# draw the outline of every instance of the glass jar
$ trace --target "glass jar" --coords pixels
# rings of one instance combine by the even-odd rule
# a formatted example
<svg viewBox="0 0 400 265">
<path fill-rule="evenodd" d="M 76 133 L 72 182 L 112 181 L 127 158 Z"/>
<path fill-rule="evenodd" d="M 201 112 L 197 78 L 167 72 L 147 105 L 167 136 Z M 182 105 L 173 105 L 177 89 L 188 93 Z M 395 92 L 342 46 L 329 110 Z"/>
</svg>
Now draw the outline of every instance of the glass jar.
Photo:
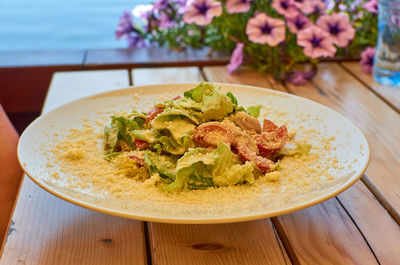
<svg viewBox="0 0 400 265">
<path fill-rule="evenodd" d="M 373 72 L 374 80 L 382 84 L 400 86 L 400 0 L 379 0 L 378 15 L 378 35 L 376 51 L 374 59 L 374 68 Z"/>
</svg>

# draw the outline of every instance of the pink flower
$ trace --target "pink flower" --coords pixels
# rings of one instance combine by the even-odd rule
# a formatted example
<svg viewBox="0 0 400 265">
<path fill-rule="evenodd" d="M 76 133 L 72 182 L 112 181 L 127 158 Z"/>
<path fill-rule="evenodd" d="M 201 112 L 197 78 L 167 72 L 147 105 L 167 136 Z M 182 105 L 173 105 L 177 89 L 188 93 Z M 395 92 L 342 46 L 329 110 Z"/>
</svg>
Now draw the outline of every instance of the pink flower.
<svg viewBox="0 0 400 265">
<path fill-rule="evenodd" d="M 135 33 L 132 33 L 127 36 L 128 46 L 130 48 L 138 47 L 139 48 L 143 48 L 148 47 L 148 46 L 145 40 L 139 36 L 139 35 Z"/>
<path fill-rule="evenodd" d="M 273 4 L 272 5 L 276 10 L 279 14 L 283 15 L 288 18 L 295 17 L 298 13 L 298 11 L 295 5 L 294 4 L 293 0 L 273 0 Z"/>
<path fill-rule="evenodd" d="M 158 12 L 158 11 L 166 9 L 170 3 L 169 2 L 171 1 L 167 0 L 158 0 L 154 2 L 154 11 Z"/>
<path fill-rule="evenodd" d="M 291 18 L 287 18 L 287 25 L 290 31 L 290 32 L 295 33 L 312 25 L 314 24 L 305 16 L 299 13 L 296 17 Z"/>
<path fill-rule="evenodd" d="M 352 27 L 348 16 L 340 13 L 333 13 L 330 15 L 322 15 L 317 21 L 317 25 L 321 28 L 326 31 L 331 35 L 333 43 L 340 47 L 346 47 L 350 41 L 354 38 L 355 31 Z"/>
<path fill-rule="evenodd" d="M 248 23 L 246 27 L 246 32 L 249 40 L 255 43 L 263 44 L 267 44 L 270 46 L 276 46 L 285 39 L 285 25 L 283 20 L 279 19 L 272 18 L 268 16 L 264 13 L 257 13 L 253 18 L 249 19 Z"/>
<path fill-rule="evenodd" d="M 294 3 L 297 8 L 303 12 L 303 13 L 308 14 L 312 13 L 314 10 L 314 0 L 294 0 Z"/>
<path fill-rule="evenodd" d="M 368 2 L 364 4 L 364 8 L 368 11 L 376 14 L 378 11 L 378 1 L 376 0 L 372 0 L 368 1 Z"/>
<path fill-rule="evenodd" d="M 314 9 L 312 13 L 321 14 L 325 13 L 325 11 L 327 8 L 327 7 L 324 2 L 325 1 L 319 0 L 314 0 L 313 3 L 313 7 Z M 332 1 L 334 6 L 335 2 L 333 1 Z M 328 9 L 330 9 L 329 7 Z"/>
<path fill-rule="evenodd" d="M 183 16 L 183 20 L 187 23 L 194 23 L 201 26 L 205 26 L 211 22 L 214 16 L 220 16 L 222 12 L 222 8 L 221 3 L 213 0 L 194 0 L 185 12 Z"/>
<path fill-rule="evenodd" d="M 175 26 L 176 24 L 176 22 L 172 19 L 169 16 L 169 15 L 163 12 L 159 14 L 159 22 L 158 27 L 161 29 L 170 28 Z"/>
<path fill-rule="evenodd" d="M 230 59 L 230 63 L 227 66 L 228 73 L 231 74 L 242 64 L 243 60 L 243 50 L 244 44 L 242 43 L 237 43 L 236 47 L 233 52 Z"/>
<path fill-rule="evenodd" d="M 251 0 L 227 0 L 226 3 L 226 8 L 228 12 L 229 13 L 233 14 L 234 13 L 241 13 L 249 11 L 250 5 L 250 3 L 253 1 Z"/>
<path fill-rule="evenodd" d="M 361 54 L 361 58 L 360 63 L 362 71 L 363 72 L 367 74 L 371 74 L 373 70 L 374 57 L 375 53 L 375 47 L 367 47 Z"/>
<path fill-rule="evenodd" d="M 325 57 L 333 57 L 336 52 L 336 48 L 333 46 L 332 39 L 329 33 L 318 27 L 314 25 L 298 32 L 297 37 L 297 45 L 304 47 L 304 54 L 312 58 Z"/>
<path fill-rule="evenodd" d="M 124 12 L 120 19 L 115 33 L 116 39 L 119 39 L 123 37 L 128 35 L 132 30 L 133 32 L 133 26 L 131 13 L 128 11 L 124 11 Z"/>
</svg>

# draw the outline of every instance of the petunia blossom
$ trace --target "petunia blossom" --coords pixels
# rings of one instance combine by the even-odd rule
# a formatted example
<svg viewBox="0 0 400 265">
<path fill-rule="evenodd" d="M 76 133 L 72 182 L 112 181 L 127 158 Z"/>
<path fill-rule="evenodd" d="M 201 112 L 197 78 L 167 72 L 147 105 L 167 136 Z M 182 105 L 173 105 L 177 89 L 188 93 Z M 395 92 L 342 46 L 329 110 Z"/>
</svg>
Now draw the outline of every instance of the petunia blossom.
<svg viewBox="0 0 400 265">
<path fill-rule="evenodd" d="M 250 2 L 251 4 L 252 0 L 227 0 L 226 2 L 226 6 L 227 12 L 231 14 L 236 13 L 241 13 L 249 11 L 250 7 Z"/>
<path fill-rule="evenodd" d="M 329 15 L 322 15 L 317 21 L 317 25 L 321 28 L 326 31 L 331 35 L 333 43 L 340 47 L 346 47 L 350 41 L 354 38 L 355 32 L 354 28 L 352 27 L 348 16 L 344 14 L 340 13 L 333 13 Z"/>
<path fill-rule="evenodd" d="M 295 33 L 308 27 L 314 24 L 305 16 L 299 13 L 296 17 L 290 18 L 286 18 L 287 22 L 287 25 L 290 31 L 290 32 Z"/>
<path fill-rule="evenodd" d="M 158 11 L 166 9 L 170 4 L 170 0 L 158 0 L 154 2 L 154 11 L 158 12 Z"/>
<path fill-rule="evenodd" d="M 295 17 L 298 13 L 298 11 L 294 3 L 294 0 L 273 0 L 273 4 L 272 5 L 276 10 L 279 14 L 283 15 L 288 18 Z"/>
<path fill-rule="evenodd" d="M 119 21 L 118 24 L 117 28 L 115 32 L 116 39 L 119 39 L 123 37 L 128 35 L 133 29 L 132 15 L 131 14 L 129 11 L 124 11 L 124 12 Z"/>
<path fill-rule="evenodd" d="M 144 39 L 135 32 L 133 32 L 128 35 L 127 34 L 128 47 L 131 48 L 137 47 L 138 48 L 143 48 L 148 47 L 148 46 Z"/>
<path fill-rule="evenodd" d="M 305 55 L 312 58 L 327 57 L 332 57 L 336 54 L 336 49 L 333 45 L 332 38 L 329 33 L 318 27 L 318 26 L 313 25 L 309 27 L 298 32 L 297 37 L 297 45 L 304 47 L 303 51 Z"/>
<path fill-rule="evenodd" d="M 295 6 L 305 14 L 309 14 L 313 12 L 315 3 L 314 5 L 315 0 L 294 0 L 293 2 Z"/>
<path fill-rule="evenodd" d="M 361 58 L 360 63 L 362 71 L 363 72 L 369 74 L 371 74 L 373 70 L 374 57 L 376 49 L 374 48 L 376 47 L 367 47 L 361 54 Z"/>
<path fill-rule="evenodd" d="M 285 24 L 283 20 L 274 18 L 268 16 L 264 13 L 257 13 L 253 18 L 249 19 L 248 23 L 246 27 L 246 32 L 249 40 L 255 43 L 263 44 L 267 44 L 270 46 L 276 46 L 285 39 Z"/>
<path fill-rule="evenodd" d="M 161 29 L 170 28 L 175 26 L 176 24 L 176 22 L 172 19 L 171 19 L 169 15 L 164 12 L 161 12 L 159 16 L 158 27 Z"/>
<path fill-rule="evenodd" d="M 243 50 L 244 44 L 242 43 L 237 43 L 236 47 L 233 52 L 230 59 L 230 63 L 227 66 L 228 73 L 231 74 L 243 63 Z"/>
<path fill-rule="evenodd" d="M 314 0 L 313 3 L 313 7 L 314 9 L 312 13 L 319 14 L 324 14 L 326 9 L 330 10 L 331 9 L 327 7 L 327 6 L 323 0 Z M 332 0 L 333 4 L 336 3 Z"/>
<path fill-rule="evenodd" d="M 222 8 L 221 3 L 213 0 L 194 0 L 191 4 L 187 9 L 183 15 L 183 20 L 187 23 L 194 23 L 201 26 L 204 26 L 210 23 L 215 16 L 220 16 L 222 12 Z"/>
<path fill-rule="evenodd" d="M 364 4 L 364 8 L 368 11 L 376 14 L 378 11 L 378 1 L 376 0 L 372 0 L 368 1 L 368 2 Z"/>
</svg>

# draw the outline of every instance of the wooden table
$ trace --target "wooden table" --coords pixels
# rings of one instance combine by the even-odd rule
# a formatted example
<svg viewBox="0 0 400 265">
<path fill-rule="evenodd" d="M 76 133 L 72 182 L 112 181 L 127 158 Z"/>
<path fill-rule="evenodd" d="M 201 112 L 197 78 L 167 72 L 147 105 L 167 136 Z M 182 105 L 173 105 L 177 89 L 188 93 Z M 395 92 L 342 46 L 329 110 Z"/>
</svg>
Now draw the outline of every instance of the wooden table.
<svg viewBox="0 0 400 265">
<path fill-rule="evenodd" d="M 349 118 L 362 129 L 371 144 L 372 158 L 370 165 L 362 179 L 340 195 L 313 207 L 282 216 L 243 223 L 211 225 L 181 225 L 150 223 L 119 218 L 99 213 L 70 204 L 47 193 L 25 177 L 21 187 L 8 235 L 2 249 L 0 265 L 26 264 L 58 264 L 62 265 L 81 264 L 160 264 L 330 264 L 400 264 L 400 88 L 386 87 L 373 82 L 372 78 L 362 73 L 357 63 L 325 63 L 320 66 L 319 73 L 312 83 L 299 87 L 277 84 L 270 76 L 243 69 L 233 76 L 228 75 L 225 67 L 148 68 L 134 69 L 131 73 L 126 70 L 115 70 L 60 72 L 54 75 L 42 113 L 74 99 L 103 91 L 129 86 L 168 82 L 195 82 L 203 80 L 246 84 L 275 89 L 312 99 L 336 110 Z"/>
</svg>

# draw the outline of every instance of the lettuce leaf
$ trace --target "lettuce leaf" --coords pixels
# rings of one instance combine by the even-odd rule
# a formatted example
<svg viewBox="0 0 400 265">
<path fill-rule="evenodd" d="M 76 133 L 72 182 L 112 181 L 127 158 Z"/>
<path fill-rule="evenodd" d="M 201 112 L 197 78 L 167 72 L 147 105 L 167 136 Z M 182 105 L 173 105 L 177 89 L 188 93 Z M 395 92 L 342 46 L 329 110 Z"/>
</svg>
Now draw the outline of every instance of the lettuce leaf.
<svg viewBox="0 0 400 265">
<path fill-rule="evenodd" d="M 279 154 L 282 155 L 288 156 L 303 155 L 307 155 L 310 153 L 312 146 L 311 144 L 301 143 L 294 143 L 297 145 L 294 147 L 285 147 L 281 149 L 280 150 Z"/>
<path fill-rule="evenodd" d="M 256 105 L 258 106 L 251 106 L 247 108 L 247 112 L 249 115 L 255 117 L 253 118 L 258 118 L 260 114 L 261 107 L 263 106 L 260 105 Z"/>
<path fill-rule="evenodd" d="M 207 95 L 211 93 L 214 89 L 214 88 L 210 83 L 206 82 L 202 82 L 196 87 L 188 91 L 184 92 L 184 97 L 189 98 L 195 101 L 196 102 L 201 102 L 203 99 L 204 95 Z"/>
<path fill-rule="evenodd" d="M 213 177 L 213 181 L 216 186 L 231 186 L 236 184 L 245 182 L 252 183 L 254 182 L 254 178 L 253 171 L 254 167 L 249 161 L 242 165 L 234 159 L 234 156 L 229 147 L 224 143 L 220 143 L 217 147 L 213 152 L 217 155 L 214 163 L 214 165 L 212 172 Z"/>
<path fill-rule="evenodd" d="M 234 107 L 237 107 L 238 106 L 238 102 L 236 98 L 233 94 L 234 93 L 229 92 L 228 91 L 226 95 L 229 99 L 230 98 L 231 101 Z"/>
<path fill-rule="evenodd" d="M 159 173 L 161 177 L 168 178 L 172 180 L 176 179 L 175 178 L 175 173 L 176 159 L 173 158 L 175 157 L 163 155 L 158 155 L 150 150 L 146 150 L 145 155 L 145 162 L 148 168 L 151 173 Z"/>
<path fill-rule="evenodd" d="M 203 148 L 198 148 L 190 150 L 177 161 L 175 178 L 174 182 L 162 188 L 167 191 L 171 191 L 182 190 L 183 188 L 192 189 L 202 189 L 215 186 L 230 186 L 241 183 L 250 183 L 254 182 L 254 177 L 253 172 L 254 168 L 251 162 L 247 162 L 243 165 L 235 159 L 234 155 L 231 151 L 229 146 L 224 143 L 221 143 L 211 152 Z"/>
<path fill-rule="evenodd" d="M 130 132 L 134 137 L 136 139 L 148 142 L 149 143 L 154 143 L 156 140 L 154 133 L 150 130 L 134 130 Z"/>
<path fill-rule="evenodd" d="M 203 113 L 203 121 L 217 120 L 221 120 L 229 114 L 233 112 L 233 104 L 230 98 L 221 93 L 221 92 L 217 87 L 209 94 L 203 96 L 203 104 L 201 110 Z"/>
</svg>

